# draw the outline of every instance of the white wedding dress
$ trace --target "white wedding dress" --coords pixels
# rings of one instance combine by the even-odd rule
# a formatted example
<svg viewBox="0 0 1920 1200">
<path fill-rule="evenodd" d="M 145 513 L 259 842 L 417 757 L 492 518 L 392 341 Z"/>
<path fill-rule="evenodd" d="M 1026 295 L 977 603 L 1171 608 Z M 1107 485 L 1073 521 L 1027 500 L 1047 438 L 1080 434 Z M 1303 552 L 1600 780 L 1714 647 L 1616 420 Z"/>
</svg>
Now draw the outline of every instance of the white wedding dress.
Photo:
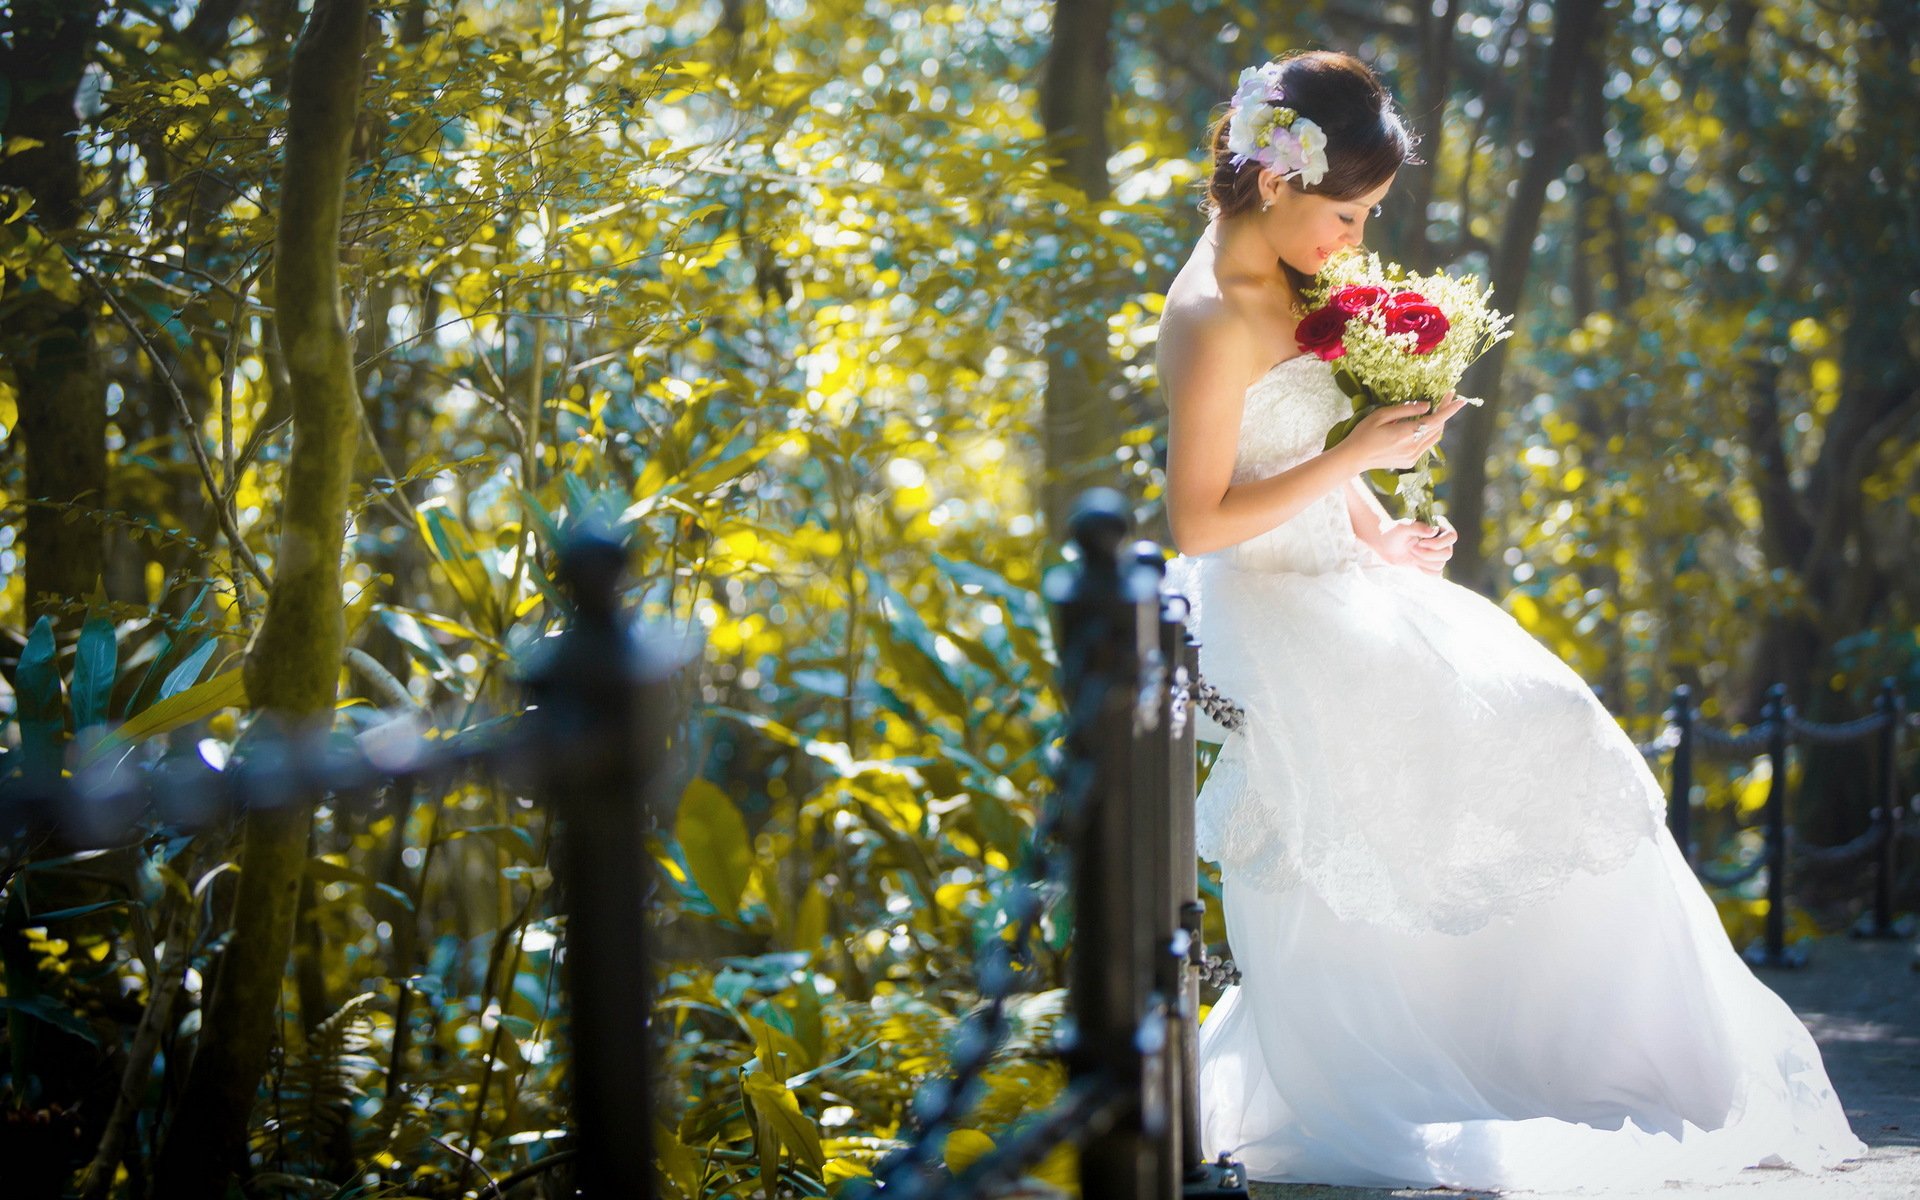
<svg viewBox="0 0 1920 1200">
<path fill-rule="evenodd" d="M 1202 1151 L 1232 1154 L 1255 1180 L 1487 1189 L 1606 1189 L 1728 1179 L 1750 1164 L 1820 1169 L 1867 1151 L 1850 1127 L 1807 1028 L 1737 955 L 1709 900 L 1665 828 L 1662 786 L 1581 677 L 1481 594 L 1411 566 L 1390 564 L 1356 537 L 1338 488 L 1271 531 L 1215 553 L 1173 560 L 1167 586 L 1191 600 L 1202 675 L 1245 710 L 1245 725 L 1225 740 L 1197 804 L 1198 854 L 1223 869 L 1225 924 L 1242 981 L 1226 989 L 1199 1029 Z M 1323 361 L 1308 355 L 1279 363 L 1247 390 L 1233 482 L 1273 475 L 1319 452 L 1328 428 L 1352 410 Z"/>
</svg>

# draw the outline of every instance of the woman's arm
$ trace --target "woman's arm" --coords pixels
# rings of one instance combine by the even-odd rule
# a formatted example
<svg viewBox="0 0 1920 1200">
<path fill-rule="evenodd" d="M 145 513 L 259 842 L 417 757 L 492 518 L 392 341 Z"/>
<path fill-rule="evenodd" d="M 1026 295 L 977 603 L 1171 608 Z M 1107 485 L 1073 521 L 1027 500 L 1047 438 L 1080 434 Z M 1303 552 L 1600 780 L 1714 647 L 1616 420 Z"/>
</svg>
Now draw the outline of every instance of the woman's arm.
<svg viewBox="0 0 1920 1200">
<path fill-rule="evenodd" d="M 1246 387 L 1264 365 L 1255 358 L 1258 342 L 1229 311 L 1196 307 L 1186 315 L 1182 336 L 1171 336 L 1164 328 L 1156 347 L 1161 385 L 1169 406 L 1166 507 L 1174 548 L 1184 555 L 1203 554 L 1250 539 L 1283 524 L 1357 472 L 1356 452 L 1346 441 L 1276 475 L 1236 485 L 1231 483 Z"/>
<path fill-rule="evenodd" d="M 1381 549 L 1381 532 L 1395 521 L 1377 498 L 1362 474 L 1356 474 L 1348 480 L 1345 496 L 1352 527 L 1360 540 L 1377 550 Z"/>
</svg>

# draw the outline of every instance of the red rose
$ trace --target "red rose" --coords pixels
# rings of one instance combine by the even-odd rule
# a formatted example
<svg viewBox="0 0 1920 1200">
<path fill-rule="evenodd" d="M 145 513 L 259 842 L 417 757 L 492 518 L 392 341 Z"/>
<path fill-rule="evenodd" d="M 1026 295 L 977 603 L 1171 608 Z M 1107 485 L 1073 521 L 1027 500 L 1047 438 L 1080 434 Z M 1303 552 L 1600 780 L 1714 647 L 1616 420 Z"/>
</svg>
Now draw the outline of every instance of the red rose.
<svg viewBox="0 0 1920 1200">
<path fill-rule="evenodd" d="M 1388 334 L 1412 333 L 1416 335 L 1415 354 L 1429 353 L 1442 342 L 1450 329 L 1450 321 L 1440 309 L 1426 301 L 1416 293 L 1406 292 L 1392 297 L 1387 303 L 1385 315 L 1385 329 Z"/>
<path fill-rule="evenodd" d="M 1329 306 L 1337 309 L 1347 317 L 1360 316 L 1378 307 L 1387 300 L 1388 294 L 1385 289 L 1369 285 L 1349 285 L 1333 293 L 1329 299 Z"/>
<path fill-rule="evenodd" d="M 1332 361 L 1347 353 L 1342 338 L 1349 316 L 1330 303 L 1309 314 L 1299 322 L 1296 331 L 1297 342 L 1303 352 L 1312 353 L 1327 361 Z"/>
</svg>

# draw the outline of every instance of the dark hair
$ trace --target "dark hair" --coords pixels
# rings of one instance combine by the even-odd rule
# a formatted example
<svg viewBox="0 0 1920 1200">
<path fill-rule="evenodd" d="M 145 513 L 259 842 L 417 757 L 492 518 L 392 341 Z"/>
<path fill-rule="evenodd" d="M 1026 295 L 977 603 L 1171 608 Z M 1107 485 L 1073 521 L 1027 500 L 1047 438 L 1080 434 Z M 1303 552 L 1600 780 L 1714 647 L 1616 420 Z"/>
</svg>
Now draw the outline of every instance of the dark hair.
<svg viewBox="0 0 1920 1200">
<path fill-rule="evenodd" d="M 1318 183 L 1306 186 L 1297 177 L 1287 181 L 1296 191 L 1349 201 L 1371 192 L 1392 177 L 1402 165 L 1421 163 L 1412 151 L 1419 138 L 1407 129 L 1387 91 L 1366 63 L 1348 54 L 1331 51 L 1292 51 L 1280 58 L 1284 104 L 1319 125 L 1326 136 L 1327 170 Z M 1232 108 L 1225 108 L 1209 125 L 1214 166 L 1198 208 L 1207 216 L 1232 216 L 1260 204 L 1258 182 L 1263 165 L 1251 159 L 1236 167 L 1227 144 Z M 1283 264 L 1297 296 L 1310 278 Z"/>
</svg>

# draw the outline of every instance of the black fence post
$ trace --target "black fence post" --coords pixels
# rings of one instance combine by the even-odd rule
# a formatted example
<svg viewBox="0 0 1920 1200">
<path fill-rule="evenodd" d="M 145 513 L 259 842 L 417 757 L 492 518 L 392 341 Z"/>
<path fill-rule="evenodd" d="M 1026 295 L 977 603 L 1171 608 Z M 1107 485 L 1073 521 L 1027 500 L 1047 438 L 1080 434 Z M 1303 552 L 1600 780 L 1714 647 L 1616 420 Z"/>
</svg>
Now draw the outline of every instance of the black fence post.
<svg viewBox="0 0 1920 1200">
<path fill-rule="evenodd" d="M 561 573 L 576 602 L 573 621 L 528 671 L 528 747 L 541 794 L 559 822 L 555 860 L 565 918 L 565 980 L 569 1003 L 571 1103 L 578 1157 L 575 1176 L 581 1194 L 591 1200 L 648 1200 L 655 1195 L 648 1033 L 653 981 L 646 961 L 650 868 L 644 837 L 663 772 L 670 721 L 669 677 L 680 664 L 670 654 L 637 638 L 621 618 L 616 592 L 626 553 L 612 540 L 584 534 L 562 549 Z"/>
<path fill-rule="evenodd" d="M 1094 773 L 1083 804 L 1065 816 L 1072 861 L 1075 938 L 1069 973 L 1073 1038 L 1065 1054 L 1071 1085 L 1102 1076 L 1115 1088 L 1141 1099 L 1147 1072 L 1138 1043 L 1154 981 L 1151 932 L 1158 912 L 1142 872 L 1150 854 L 1136 824 L 1142 786 L 1154 782 L 1136 776 L 1135 727 L 1143 708 L 1140 691 L 1145 650 L 1157 642 L 1157 597 L 1153 571 L 1120 550 L 1129 525 L 1125 499 L 1108 488 L 1084 493 L 1071 519 L 1070 536 L 1080 560 L 1047 589 L 1059 619 L 1063 691 L 1069 710 L 1067 754 Z M 1165 1200 L 1165 1139 L 1146 1135 L 1143 1104 L 1129 1104 L 1113 1124 L 1087 1141 L 1079 1154 L 1081 1195 L 1106 1200 Z M 1163 767 L 1155 791 L 1164 794 L 1166 774 Z"/>
<path fill-rule="evenodd" d="M 1169 808 L 1172 821 L 1171 874 L 1177 931 L 1172 949 L 1178 961 L 1176 1008 L 1178 1019 L 1178 1165 L 1184 1185 L 1205 1175 L 1198 1102 L 1197 1024 L 1200 989 L 1199 969 L 1204 958 L 1204 908 L 1198 897 L 1198 875 L 1194 811 L 1197 782 L 1196 736 L 1198 711 L 1193 691 L 1198 672 L 1198 644 L 1187 631 L 1183 597 L 1178 611 L 1170 604 L 1163 612 L 1163 632 L 1171 670 Z"/>
<path fill-rule="evenodd" d="M 1691 788 L 1693 779 L 1692 760 L 1694 734 L 1690 687 L 1684 683 L 1675 686 L 1672 693 L 1670 718 L 1677 730 L 1671 769 L 1671 795 L 1668 808 L 1669 829 L 1685 861 L 1692 867 L 1695 862 L 1695 849 L 1692 843 L 1691 822 Z"/>
<path fill-rule="evenodd" d="M 1879 794 L 1874 816 L 1879 835 L 1877 850 L 1873 906 L 1869 919 L 1855 929 L 1856 936 L 1884 939 L 1904 936 L 1894 922 L 1893 903 L 1899 818 L 1903 798 L 1900 794 L 1899 763 L 1900 739 L 1904 717 L 1900 691 L 1894 677 L 1884 677 L 1874 702 L 1874 711 L 1885 719 L 1877 738 L 1878 771 L 1876 777 L 1876 790 Z"/>
<path fill-rule="evenodd" d="M 1140 882 L 1147 899 L 1149 919 L 1143 931 L 1152 979 L 1143 1037 L 1143 1132 L 1158 1143 L 1153 1157 L 1158 1175 L 1156 1195 L 1176 1195 L 1181 1187 L 1182 1165 L 1177 1143 L 1183 1124 L 1182 1100 L 1184 939 L 1178 934 L 1180 918 L 1175 863 L 1177 845 L 1174 776 L 1179 738 L 1173 723 L 1186 714 L 1176 712 L 1175 692 L 1183 628 L 1160 595 L 1166 560 L 1157 542 L 1143 539 L 1132 546 L 1140 583 L 1148 590 L 1139 603 L 1143 665 L 1134 720 L 1136 829 L 1145 873 Z"/>
<path fill-rule="evenodd" d="M 1787 832 L 1789 709 L 1784 682 L 1770 686 L 1761 716 L 1767 728 L 1767 754 L 1772 774 L 1766 803 L 1767 913 L 1765 921 L 1764 944 L 1759 953 L 1747 956 L 1754 966 L 1797 967 L 1805 964 L 1804 951 L 1789 951 L 1785 944 L 1788 857 Z"/>
</svg>

